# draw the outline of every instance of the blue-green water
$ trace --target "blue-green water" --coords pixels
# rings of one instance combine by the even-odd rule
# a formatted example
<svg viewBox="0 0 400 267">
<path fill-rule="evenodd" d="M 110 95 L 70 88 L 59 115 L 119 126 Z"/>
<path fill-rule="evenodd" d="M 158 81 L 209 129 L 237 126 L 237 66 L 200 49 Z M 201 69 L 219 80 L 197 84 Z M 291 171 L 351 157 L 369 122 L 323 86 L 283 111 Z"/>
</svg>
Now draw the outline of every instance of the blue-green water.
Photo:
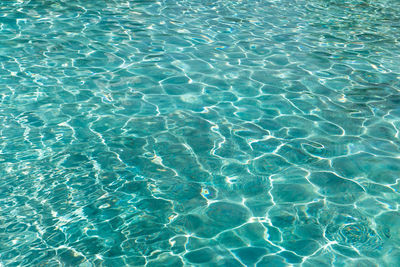
<svg viewBox="0 0 400 267">
<path fill-rule="evenodd" d="M 400 38 L 400 2 L 393 0 L 242 0 L 91 1 L 87 0 L 8 0 L 0 4 L 0 266 L 330 266 L 400 266 Z"/>
</svg>

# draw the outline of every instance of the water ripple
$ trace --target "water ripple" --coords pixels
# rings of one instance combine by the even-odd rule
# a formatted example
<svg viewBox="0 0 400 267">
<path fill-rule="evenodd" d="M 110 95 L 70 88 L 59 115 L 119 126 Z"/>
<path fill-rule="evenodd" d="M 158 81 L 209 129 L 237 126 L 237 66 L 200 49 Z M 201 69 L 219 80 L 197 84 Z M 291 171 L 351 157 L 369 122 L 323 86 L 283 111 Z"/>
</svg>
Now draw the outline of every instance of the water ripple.
<svg viewBox="0 0 400 267">
<path fill-rule="evenodd" d="M 399 226 L 400 128 L 399 3 L 395 1 L 333 0 L 221 1 L 187 0 L 135 1 L 51 1 L 43 0 L 31 1 L 9 0 L 1 6 L 0 27 L 0 175 L 0 265 L 37 266 L 217 266 L 398 266 L 400 253 Z"/>
</svg>

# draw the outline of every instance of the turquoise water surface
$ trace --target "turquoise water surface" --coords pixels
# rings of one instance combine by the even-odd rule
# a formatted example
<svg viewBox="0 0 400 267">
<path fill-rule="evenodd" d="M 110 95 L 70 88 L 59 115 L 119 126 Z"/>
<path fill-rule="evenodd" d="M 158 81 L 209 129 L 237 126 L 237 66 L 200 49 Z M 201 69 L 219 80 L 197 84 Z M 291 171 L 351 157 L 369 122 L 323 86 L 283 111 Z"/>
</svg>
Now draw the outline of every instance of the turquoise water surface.
<svg viewBox="0 0 400 267">
<path fill-rule="evenodd" d="M 391 266 L 400 266 L 400 2 L 395 0 L 124 0 L 7 0 L 0 4 L 0 266 L 258 266 Z"/>
</svg>

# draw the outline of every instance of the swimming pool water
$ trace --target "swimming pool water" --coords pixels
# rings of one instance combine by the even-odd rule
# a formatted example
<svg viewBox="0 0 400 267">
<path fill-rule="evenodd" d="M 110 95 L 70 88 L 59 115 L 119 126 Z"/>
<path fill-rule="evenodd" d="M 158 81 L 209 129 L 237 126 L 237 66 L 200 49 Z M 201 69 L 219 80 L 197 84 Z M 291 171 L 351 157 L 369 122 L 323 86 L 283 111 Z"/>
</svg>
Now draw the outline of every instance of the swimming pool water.
<svg viewBox="0 0 400 267">
<path fill-rule="evenodd" d="M 142 0 L 138 1 L 40 0 L 8 0 L 0 4 L 0 266 L 345 266 L 400 266 L 400 39 L 400 2 L 391 0 L 215 0 Z"/>
</svg>

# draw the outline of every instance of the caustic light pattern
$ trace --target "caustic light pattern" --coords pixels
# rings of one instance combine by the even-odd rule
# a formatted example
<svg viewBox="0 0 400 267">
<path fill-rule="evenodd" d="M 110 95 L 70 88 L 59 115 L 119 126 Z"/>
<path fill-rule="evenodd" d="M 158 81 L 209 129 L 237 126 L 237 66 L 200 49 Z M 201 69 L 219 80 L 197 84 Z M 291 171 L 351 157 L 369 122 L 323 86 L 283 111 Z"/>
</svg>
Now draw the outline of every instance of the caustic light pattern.
<svg viewBox="0 0 400 267">
<path fill-rule="evenodd" d="M 215 0 L 105 1 L 73 0 L 10 0 L 0 2 L 0 265 L 10 266 L 295 266 L 400 266 L 400 261 L 400 55 L 400 1 L 386 0 Z"/>
</svg>

